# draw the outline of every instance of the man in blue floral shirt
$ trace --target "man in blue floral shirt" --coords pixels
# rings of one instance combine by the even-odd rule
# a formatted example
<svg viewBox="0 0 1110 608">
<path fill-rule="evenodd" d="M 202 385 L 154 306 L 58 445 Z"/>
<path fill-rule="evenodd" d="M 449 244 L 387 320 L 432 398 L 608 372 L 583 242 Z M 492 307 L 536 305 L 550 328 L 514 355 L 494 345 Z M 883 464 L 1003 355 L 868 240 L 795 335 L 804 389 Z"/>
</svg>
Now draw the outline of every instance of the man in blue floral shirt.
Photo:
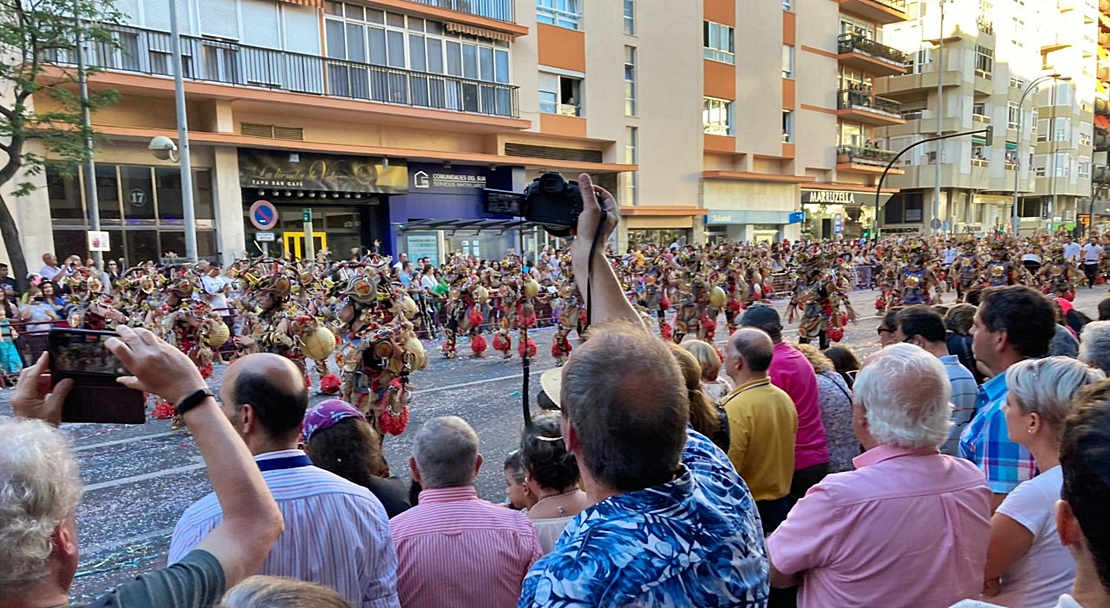
<svg viewBox="0 0 1110 608">
<path fill-rule="evenodd" d="M 683 380 L 673 356 L 661 339 L 649 334 L 623 294 L 621 286 L 598 246 L 590 276 L 591 236 L 597 234 L 603 208 L 606 216 L 599 240 L 602 244 L 616 226 L 618 217 L 613 197 L 582 174 L 580 181 L 584 204 L 571 252 L 574 274 L 582 293 L 591 293 L 595 327 L 588 341 L 573 352 L 562 373 L 563 440 L 577 457 L 586 493 L 595 504 L 571 521 L 551 552 L 535 564 L 525 579 L 518 608 L 576 606 L 697 607 L 763 607 L 767 604 L 769 571 L 761 525 L 751 494 L 724 454 L 706 438 L 688 429 L 688 406 Z"/>
</svg>

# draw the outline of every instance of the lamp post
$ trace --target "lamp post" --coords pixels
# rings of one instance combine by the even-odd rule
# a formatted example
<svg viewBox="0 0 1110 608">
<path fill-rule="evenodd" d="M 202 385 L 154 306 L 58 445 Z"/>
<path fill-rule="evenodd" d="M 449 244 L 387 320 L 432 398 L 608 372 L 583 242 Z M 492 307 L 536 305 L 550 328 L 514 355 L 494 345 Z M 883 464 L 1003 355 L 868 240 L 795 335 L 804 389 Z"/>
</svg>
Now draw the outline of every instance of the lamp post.
<svg viewBox="0 0 1110 608">
<path fill-rule="evenodd" d="M 936 137 L 940 138 L 943 134 L 943 117 L 944 111 L 943 88 L 943 73 L 944 67 L 943 63 L 944 51 L 944 14 L 945 0 L 940 0 L 939 5 L 938 59 L 937 68 L 937 114 Z M 938 143 L 935 166 L 935 176 L 934 195 L 932 209 L 932 216 L 935 227 L 932 232 L 934 236 L 940 231 L 939 218 L 939 213 L 941 194 L 941 165 L 943 144 Z"/>
<path fill-rule="evenodd" d="M 191 262 L 197 261 L 197 243 L 195 214 L 191 168 L 191 159 L 188 135 L 188 124 L 183 83 L 183 71 L 180 35 L 178 25 L 177 0 L 169 0 L 172 60 L 175 89 L 175 100 L 182 187 L 182 197 L 186 258 Z"/>
<path fill-rule="evenodd" d="M 1023 107 L 1026 97 L 1042 83 L 1051 80 L 1058 80 L 1069 81 L 1071 77 L 1063 77 L 1058 73 L 1042 76 L 1029 83 L 1019 101 L 1018 141 L 1020 142 L 1023 129 L 1024 117 Z M 1013 200 L 1012 221 L 1013 233 L 1015 237 L 1019 234 L 1020 221 L 1019 212 L 1019 186 L 1021 163 L 1020 165 L 1021 153 L 1019 148 L 1018 162 L 1015 168 L 1015 175 L 1013 193 Z"/>
</svg>

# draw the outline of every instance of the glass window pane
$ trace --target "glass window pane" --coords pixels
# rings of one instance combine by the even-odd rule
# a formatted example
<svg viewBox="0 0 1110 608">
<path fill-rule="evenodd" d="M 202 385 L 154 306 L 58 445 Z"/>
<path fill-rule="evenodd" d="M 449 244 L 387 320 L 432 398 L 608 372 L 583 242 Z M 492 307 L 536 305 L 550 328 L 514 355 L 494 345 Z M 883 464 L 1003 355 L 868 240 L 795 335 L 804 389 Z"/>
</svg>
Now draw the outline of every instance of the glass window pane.
<svg viewBox="0 0 1110 608">
<path fill-rule="evenodd" d="M 509 56 L 508 52 L 501 50 L 497 50 L 495 57 L 496 62 L 495 75 L 495 81 L 499 83 L 509 83 Z"/>
<path fill-rule="evenodd" d="M 101 222 L 119 224 L 121 220 L 120 201 L 117 174 L 117 167 L 113 165 L 96 165 L 96 183 Z"/>
<path fill-rule="evenodd" d="M 366 59 L 365 40 L 365 27 L 355 24 L 347 24 L 346 28 L 347 40 L 347 59 L 354 62 L 365 63 Z"/>
<path fill-rule="evenodd" d="M 54 252 L 61 264 L 67 256 L 75 254 L 81 256 L 83 260 L 87 255 L 87 237 L 84 230 L 53 230 L 54 246 Z M 41 268 L 39 260 L 34 259 L 27 260 L 29 272 L 36 272 Z"/>
<path fill-rule="evenodd" d="M 387 56 L 385 30 L 380 28 L 369 28 L 369 41 L 370 59 L 369 63 L 383 66 L 387 64 Z"/>
<path fill-rule="evenodd" d="M 477 79 L 478 74 L 477 63 L 477 49 L 475 45 L 471 44 L 467 44 L 463 46 L 463 77 L 470 79 Z"/>
<path fill-rule="evenodd" d="M 403 28 L 405 25 L 405 19 L 403 15 L 395 13 L 387 13 L 387 25 L 397 27 Z"/>
<path fill-rule="evenodd" d="M 158 196 L 159 219 L 161 223 L 175 224 L 179 225 L 183 224 L 183 205 L 182 186 L 180 169 L 172 167 L 155 167 L 155 178 Z"/>
<path fill-rule="evenodd" d="M 406 63 L 405 54 L 404 33 L 393 31 L 387 31 L 388 53 L 388 65 L 392 67 L 404 68 Z"/>
<path fill-rule="evenodd" d="M 384 24 L 385 20 L 385 13 L 383 10 L 368 8 L 367 7 L 366 16 L 367 21 L 380 24 Z"/>
<path fill-rule="evenodd" d="M 121 166 L 120 170 L 124 212 L 126 222 L 132 224 L 154 224 L 156 216 L 150 167 L 130 166 Z"/>
<path fill-rule="evenodd" d="M 55 223 L 76 224 L 84 225 L 86 222 L 77 181 L 74 177 L 63 177 L 54 167 L 47 167 L 46 172 L 47 189 L 50 207 L 51 220 Z"/>
<path fill-rule="evenodd" d="M 139 265 L 147 261 L 158 261 L 162 258 L 158 243 L 158 234 L 155 229 L 148 230 L 133 230 L 125 231 L 127 248 L 127 261 L 129 266 Z M 184 257 L 184 249 L 183 244 L 180 251 L 175 251 L 179 256 Z"/>
<path fill-rule="evenodd" d="M 460 43 L 447 41 L 447 66 L 448 74 L 452 76 L 462 76 L 462 52 Z"/>
<path fill-rule="evenodd" d="M 408 29 L 414 31 L 424 31 L 424 20 L 420 18 L 410 17 L 408 19 Z"/>
<path fill-rule="evenodd" d="M 420 71 L 426 71 L 427 68 L 425 40 L 423 36 L 417 35 L 411 35 L 409 38 L 409 50 L 410 54 L 409 63 L 409 69 Z"/>
<path fill-rule="evenodd" d="M 326 34 L 326 49 L 328 58 L 342 59 L 346 59 L 346 47 L 343 22 L 335 20 L 326 20 L 325 24 Z"/>
<path fill-rule="evenodd" d="M 487 82 L 492 82 L 494 79 L 493 74 L 494 70 L 493 59 L 493 49 L 489 47 L 480 47 L 479 51 L 480 55 L 480 80 Z"/>
<path fill-rule="evenodd" d="M 349 19 L 361 21 L 364 19 L 364 10 L 362 6 L 351 4 L 345 4 L 345 16 Z"/>
<path fill-rule="evenodd" d="M 212 187 L 211 171 L 205 170 L 194 171 L 194 186 L 195 218 L 198 220 L 214 220 L 214 201 Z M 162 211 L 163 217 L 166 212 Z"/>
<path fill-rule="evenodd" d="M 427 38 L 427 51 L 428 71 L 434 73 L 443 74 L 443 52 L 441 40 L 434 38 Z"/>
</svg>

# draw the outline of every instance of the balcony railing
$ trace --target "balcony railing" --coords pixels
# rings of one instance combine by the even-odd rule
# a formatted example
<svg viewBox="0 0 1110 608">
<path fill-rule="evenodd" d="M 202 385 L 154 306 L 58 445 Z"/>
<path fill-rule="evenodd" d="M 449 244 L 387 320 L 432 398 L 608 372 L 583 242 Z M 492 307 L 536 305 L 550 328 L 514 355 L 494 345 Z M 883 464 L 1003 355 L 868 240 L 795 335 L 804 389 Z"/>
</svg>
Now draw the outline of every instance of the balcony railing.
<svg viewBox="0 0 1110 608">
<path fill-rule="evenodd" d="M 983 158 L 973 158 L 971 161 L 972 166 L 981 167 L 985 167 L 989 166 L 989 159 Z"/>
<path fill-rule="evenodd" d="M 984 15 L 980 15 L 977 19 L 977 26 L 980 32 L 985 34 L 992 35 L 994 34 L 994 22 Z"/>
<path fill-rule="evenodd" d="M 479 16 L 507 22 L 514 22 L 513 0 L 411 0 L 415 2 L 436 7 Z"/>
<path fill-rule="evenodd" d="M 901 12 L 905 13 L 907 9 L 905 0 L 872 0 L 880 4 L 889 7 Z"/>
<path fill-rule="evenodd" d="M 901 67 L 908 61 L 908 55 L 894 48 L 854 33 L 845 33 L 838 36 L 838 54 L 854 52 L 891 63 Z"/>
<path fill-rule="evenodd" d="M 187 36 L 181 36 L 183 77 L 187 79 L 292 92 L 356 99 L 408 106 L 508 117 L 518 117 L 517 86 L 480 81 L 434 73 L 429 73 L 242 45 L 237 43 Z M 172 74 L 170 37 L 169 33 L 130 27 L 112 27 L 123 49 L 119 50 L 97 45 L 90 54 L 89 63 L 104 69 L 168 76 Z M 60 63 L 73 62 L 73 54 L 58 50 L 54 59 Z"/>
<path fill-rule="evenodd" d="M 838 94 L 838 109 L 860 109 L 889 115 L 895 118 L 901 118 L 901 106 L 899 102 L 873 95 L 867 91 L 851 90 L 840 90 Z"/>
<path fill-rule="evenodd" d="M 896 152 L 868 146 L 863 147 L 853 146 L 843 146 L 837 148 L 837 164 L 842 164 L 849 163 L 853 164 L 872 165 L 880 167 L 884 167 L 896 156 Z"/>
<path fill-rule="evenodd" d="M 988 115 L 976 113 L 972 113 L 972 121 L 983 124 L 990 125 L 991 123 L 991 117 Z"/>
</svg>

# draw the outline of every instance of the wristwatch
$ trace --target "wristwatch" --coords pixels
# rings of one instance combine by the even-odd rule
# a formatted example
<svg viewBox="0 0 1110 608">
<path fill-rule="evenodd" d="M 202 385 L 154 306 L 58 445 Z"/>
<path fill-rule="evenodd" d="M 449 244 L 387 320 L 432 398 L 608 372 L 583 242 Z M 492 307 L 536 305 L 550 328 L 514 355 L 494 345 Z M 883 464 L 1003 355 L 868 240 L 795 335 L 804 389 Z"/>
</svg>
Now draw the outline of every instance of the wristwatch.
<svg viewBox="0 0 1110 608">
<path fill-rule="evenodd" d="M 208 398 L 215 398 L 214 393 L 209 389 L 205 388 L 194 392 L 176 404 L 175 409 L 178 416 L 182 416 L 187 412 L 204 402 Z"/>
</svg>

